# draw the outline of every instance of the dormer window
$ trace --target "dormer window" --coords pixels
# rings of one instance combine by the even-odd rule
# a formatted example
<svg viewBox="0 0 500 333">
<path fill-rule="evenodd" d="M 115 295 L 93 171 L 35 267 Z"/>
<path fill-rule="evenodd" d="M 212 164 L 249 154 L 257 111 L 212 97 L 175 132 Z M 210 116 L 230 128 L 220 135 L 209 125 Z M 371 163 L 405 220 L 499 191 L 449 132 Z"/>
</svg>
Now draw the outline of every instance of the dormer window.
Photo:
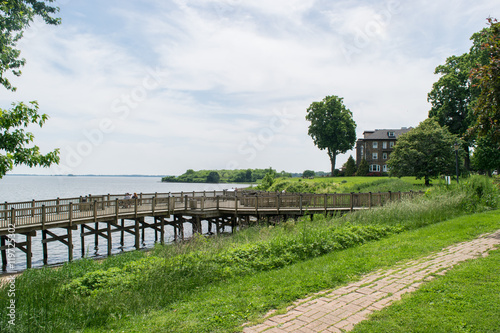
<svg viewBox="0 0 500 333">
<path fill-rule="evenodd" d="M 395 138 L 395 132 L 391 131 L 390 131 L 387 133 L 389 138 Z"/>
</svg>

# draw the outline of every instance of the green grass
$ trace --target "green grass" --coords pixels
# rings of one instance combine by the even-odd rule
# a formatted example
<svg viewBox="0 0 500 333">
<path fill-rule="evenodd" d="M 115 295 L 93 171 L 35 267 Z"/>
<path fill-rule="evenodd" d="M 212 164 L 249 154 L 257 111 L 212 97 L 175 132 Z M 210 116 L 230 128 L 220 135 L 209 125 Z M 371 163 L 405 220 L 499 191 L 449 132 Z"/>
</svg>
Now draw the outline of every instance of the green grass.
<svg viewBox="0 0 500 333">
<path fill-rule="evenodd" d="M 462 264 L 444 276 L 424 285 L 417 291 L 405 297 L 395 304 L 373 315 L 371 320 L 360 323 L 353 332 L 357 333 L 368 332 L 433 332 L 437 333 L 466 332 L 500 332 L 500 276 L 499 272 L 500 262 L 500 251 L 491 252 L 488 257 L 469 261 Z"/>
<path fill-rule="evenodd" d="M 411 191 L 425 190 L 423 180 L 417 180 L 413 177 L 392 178 L 390 177 L 322 177 L 313 179 L 291 178 L 280 178 L 276 179 L 271 187 L 266 190 L 272 191 L 303 192 L 316 193 L 334 193 L 364 192 Z M 437 180 L 433 183 L 438 184 L 444 183 L 440 180 Z"/>
</svg>

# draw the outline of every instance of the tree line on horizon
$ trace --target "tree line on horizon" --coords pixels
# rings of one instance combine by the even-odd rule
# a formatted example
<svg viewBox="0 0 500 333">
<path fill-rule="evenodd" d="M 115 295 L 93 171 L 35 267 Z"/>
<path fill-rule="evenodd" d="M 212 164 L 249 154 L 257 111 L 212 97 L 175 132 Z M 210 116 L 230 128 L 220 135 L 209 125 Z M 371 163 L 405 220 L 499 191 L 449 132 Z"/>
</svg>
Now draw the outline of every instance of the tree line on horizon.
<svg viewBox="0 0 500 333">
<path fill-rule="evenodd" d="M 192 169 L 188 169 L 184 174 L 177 176 L 167 176 L 162 178 L 162 182 L 171 182 L 194 183 L 253 183 L 263 179 L 269 173 L 271 173 L 278 176 L 287 178 L 292 177 L 292 174 L 284 171 L 277 173 L 272 167 L 267 169 L 249 169 L 241 170 L 243 169 L 233 170 L 202 170 L 196 171 Z"/>
</svg>

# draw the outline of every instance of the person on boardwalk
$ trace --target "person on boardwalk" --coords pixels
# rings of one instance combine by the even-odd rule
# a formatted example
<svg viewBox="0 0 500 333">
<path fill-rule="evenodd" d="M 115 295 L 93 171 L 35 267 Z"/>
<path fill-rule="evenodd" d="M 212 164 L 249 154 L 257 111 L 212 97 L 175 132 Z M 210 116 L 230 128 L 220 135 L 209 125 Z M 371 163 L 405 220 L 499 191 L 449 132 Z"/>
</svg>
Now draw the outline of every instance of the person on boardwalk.
<svg viewBox="0 0 500 333">
<path fill-rule="evenodd" d="M 123 208 L 129 208 L 130 206 L 130 199 L 132 198 L 130 193 L 127 192 L 124 197 Z"/>
</svg>

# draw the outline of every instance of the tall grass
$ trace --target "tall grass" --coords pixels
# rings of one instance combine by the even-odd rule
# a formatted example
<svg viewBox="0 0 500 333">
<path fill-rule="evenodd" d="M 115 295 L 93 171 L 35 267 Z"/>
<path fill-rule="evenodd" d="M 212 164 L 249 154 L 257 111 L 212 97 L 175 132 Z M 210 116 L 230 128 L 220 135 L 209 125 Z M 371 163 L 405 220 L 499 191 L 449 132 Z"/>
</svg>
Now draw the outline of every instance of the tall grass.
<svg viewBox="0 0 500 333">
<path fill-rule="evenodd" d="M 435 187 L 415 199 L 391 203 L 381 208 L 334 217 L 315 216 L 313 220 L 305 217 L 299 221 L 289 221 L 275 227 L 257 226 L 243 230 L 230 237 L 206 238 L 200 235 L 188 242 L 166 246 L 157 246 L 151 253 L 133 252 L 110 258 L 101 262 L 82 260 L 67 264 L 57 269 L 26 270 L 16 281 L 16 328 L 6 328 L 13 332 L 38 331 L 51 332 L 70 331 L 104 327 L 111 321 L 149 313 L 156 310 L 174 308 L 177 303 L 189 298 L 215 283 L 221 283 L 242 279 L 260 272 L 272 271 L 332 252 L 342 250 L 408 230 L 415 229 L 461 215 L 498 207 L 498 189 L 482 179 L 471 178 L 466 184 L 444 188 Z M 9 301 L 5 286 L 0 292 L 0 322 L 5 323 L 8 319 L 5 309 Z"/>
</svg>

